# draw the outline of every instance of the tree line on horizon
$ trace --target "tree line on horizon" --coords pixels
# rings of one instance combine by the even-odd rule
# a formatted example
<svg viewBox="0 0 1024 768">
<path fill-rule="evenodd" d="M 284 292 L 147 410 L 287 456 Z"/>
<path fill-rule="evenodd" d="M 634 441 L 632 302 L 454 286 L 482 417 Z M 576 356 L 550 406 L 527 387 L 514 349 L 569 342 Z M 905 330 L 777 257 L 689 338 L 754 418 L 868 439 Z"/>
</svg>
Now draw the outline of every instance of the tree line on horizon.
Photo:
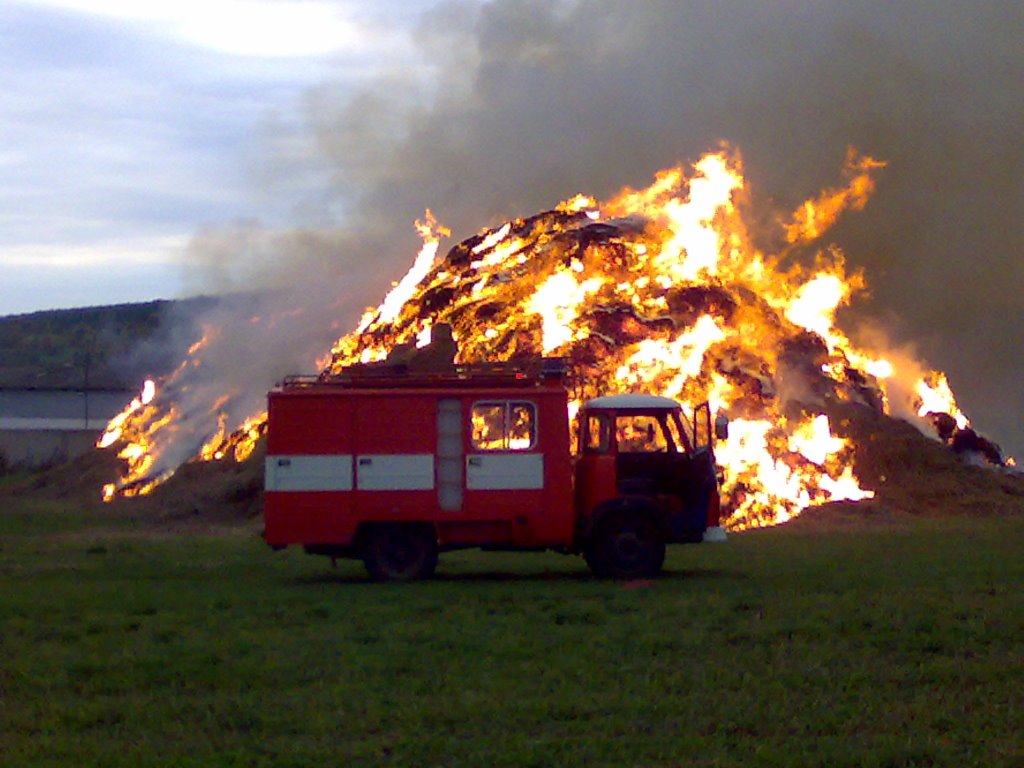
<svg viewBox="0 0 1024 768">
<path fill-rule="evenodd" d="M 137 390 L 146 377 L 168 372 L 177 364 L 183 351 L 173 337 L 186 338 L 191 334 L 182 333 L 182 321 L 215 303 L 215 298 L 200 297 L 181 300 L 161 300 L 139 303 L 41 311 L 27 314 L 0 316 L 0 388 L 52 388 Z"/>
</svg>

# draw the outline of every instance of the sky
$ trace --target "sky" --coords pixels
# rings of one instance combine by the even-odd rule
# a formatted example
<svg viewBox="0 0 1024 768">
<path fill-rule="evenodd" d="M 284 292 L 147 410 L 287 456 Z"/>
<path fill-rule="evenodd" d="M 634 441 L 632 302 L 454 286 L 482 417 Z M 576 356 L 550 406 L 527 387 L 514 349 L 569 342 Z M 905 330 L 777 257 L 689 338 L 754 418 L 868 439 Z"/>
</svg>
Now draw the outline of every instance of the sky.
<svg viewBox="0 0 1024 768">
<path fill-rule="evenodd" d="M 369 3 L 218 0 L 163 2 L 116 0 L 1 0 L 0 5 L 0 303 L 0 315 L 54 308 L 175 297 L 187 289 L 181 265 L 183 253 L 198 229 L 246 220 L 293 223 L 303 195 L 319 182 L 312 168 L 293 162 L 279 179 L 270 152 L 287 165 L 286 153 L 268 137 L 288 122 L 302 119 L 300 102 L 311 87 L 329 82 L 344 89 L 388 68 L 405 67 L 409 49 L 408 32 L 417 3 L 389 1 Z"/>
<path fill-rule="evenodd" d="M 272 287 L 282 307 L 302 307 L 306 319 L 275 340 L 259 335 L 271 367 L 234 372 L 260 388 L 303 357 L 312 361 L 407 269 L 418 246 L 412 223 L 429 206 L 451 230 L 453 242 L 512 216 L 529 215 L 582 191 L 605 198 L 625 185 L 646 186 L 657 169 L 692 161 L 724 141 L 740 149 L 753 195 L 769 209 L 787 210 L 835 181 L 849 145 L 888 163 L 868 208 L 845 218 L 833 233 L 853 267 L 864 269 L 870 291 L 847 318 L 854 333 L 877 334 L 949 374 L 962 405 L 980 429 L 1017 455 L 1024 454 L 1024 130 L 1024 4 L 1017 0 L 861 0 L 724 0 L 712 3 L 683 0 L 221 0 L 161 2 L 118 0 L 0 0 L 0 314 Z"/>
</svg>

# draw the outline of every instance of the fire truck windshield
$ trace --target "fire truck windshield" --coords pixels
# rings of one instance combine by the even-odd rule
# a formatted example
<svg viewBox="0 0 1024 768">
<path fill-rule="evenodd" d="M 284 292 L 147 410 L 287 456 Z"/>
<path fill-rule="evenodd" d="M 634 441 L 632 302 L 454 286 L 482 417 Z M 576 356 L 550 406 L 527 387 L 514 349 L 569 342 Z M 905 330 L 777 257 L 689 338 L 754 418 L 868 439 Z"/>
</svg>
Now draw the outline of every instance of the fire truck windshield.
<svg viewBox="0 0 1024 768">
<path fill-rule="evenodd" d="M 642 453 L 669 452 L 671 443 L 664 425 L 664 418 L 646 414 L 626 414 L 616 417 L 616 439 L 619 453 Z"/>
</svg>

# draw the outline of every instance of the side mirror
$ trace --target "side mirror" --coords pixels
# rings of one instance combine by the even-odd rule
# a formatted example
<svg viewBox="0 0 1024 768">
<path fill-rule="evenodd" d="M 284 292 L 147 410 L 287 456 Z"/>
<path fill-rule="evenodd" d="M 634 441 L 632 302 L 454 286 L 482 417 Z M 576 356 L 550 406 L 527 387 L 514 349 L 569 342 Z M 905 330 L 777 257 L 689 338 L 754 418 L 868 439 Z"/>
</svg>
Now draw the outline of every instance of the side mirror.
<svg viewBox="0 0 1024 768">
<path fill-rule="evenodd" d="M 714 433 L 716 440 L 723 441 L 727 440 L 729 435 L 729 420 L 725 415 L 720 413 L 716 417 L 714 423 Z"/>
</svg>

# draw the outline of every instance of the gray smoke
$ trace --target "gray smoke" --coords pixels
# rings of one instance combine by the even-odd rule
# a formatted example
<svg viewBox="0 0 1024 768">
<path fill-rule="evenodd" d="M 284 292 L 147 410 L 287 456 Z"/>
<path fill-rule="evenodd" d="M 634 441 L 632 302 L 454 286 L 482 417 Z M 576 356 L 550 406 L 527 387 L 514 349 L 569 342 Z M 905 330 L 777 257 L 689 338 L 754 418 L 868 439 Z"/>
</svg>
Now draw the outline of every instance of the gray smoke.
<svg viewBox="0 0 1024 768">
<path fill-rule="evenodd" d="M 626 185 L 645 186 L 658 168 L 693 160 L 725 140 L 741 150 L 756 202 L 786 210 L 835 181 L 848 145 L 889 163 L 865 212 L 848 215 L 833 234 L 853 265 L 865 268 L 872 295 L 846 316 L 848 328 L 862 320 L 886 327 L 894 346 L 911 343 L 931 365 L 948 372 L 962 405 L 978 426 L 1017 456 L 1024 455 L 1024 358 L 1019 351 L 1024 292 L 1024 132 L 1020 130 L 1024 76 L 1024 5 L 1019 0 L 862 2 L 788 0 L 727 2 L 496 0 L 440 3 L 421 16 L 414 35 L 424 65 L 412 71 L 392 73 L 357 93 L 326 84 L 308 95 L 310 134 L 281 138 L 316 146 L 315 160 L 332 178 L 323 208 L 343 207 L 345 235 L 299 232 L 257 254 L 238 254 L 234 242 L 211 260 L 211 241 L 198 250 L 200 263 L 221 263 L 228 274 L 243 260 L 242 273 L 304 307 L 310 320 L 350 327 L 362 306 L 375 303 L 410 264 L 418 242 L 410 224 L 429 206 L 458 240 L 507 217 L 532 214 L 580 191 L 603 197 Z"/>
</svg>

